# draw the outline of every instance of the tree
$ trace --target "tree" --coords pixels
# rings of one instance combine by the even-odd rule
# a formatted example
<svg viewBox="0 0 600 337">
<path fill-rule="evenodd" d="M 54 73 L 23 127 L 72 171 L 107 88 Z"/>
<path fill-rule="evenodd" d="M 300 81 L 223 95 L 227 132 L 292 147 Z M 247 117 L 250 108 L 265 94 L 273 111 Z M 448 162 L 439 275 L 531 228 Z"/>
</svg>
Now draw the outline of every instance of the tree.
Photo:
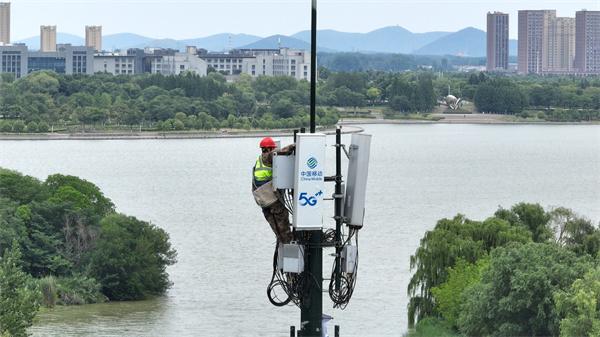
<svg viewBox="0 0 600 337">
<path fill-rule="evenodd" d="M 434 312 L 434 303 L 432 299 L 431 289 L 440 285 L 447 281 L 448 275 L 448 268 L 453 267 L 459 259 L 473 264 L 479 259 L 487 255 L 493 248 L 503 246 L 513 242 L 527 242 L 531 240 L 531 233 L 525 228 L 521 226 L 514 226 L 505 220 L 494 217 L 489 218 L 482 222 L 469 220 L 460 214 L 451 219 L 443 219 L 438 222 L 433 230 L 426 232 L 420 243 L 419 247 L 410 259 L 410 269 L 415 271 L 408 285 L 408 292 L 411 297 L 409 304 L 409 321 L 410 325 Z"/>
<path fill-rule="evenodd" d="M 563 318 L 560 322 L 560 337 L 583 336 L 597 337 L 600 336 L 600 268 L 596 268 L 587 272 L 584 277 L 575 281 L 568 291 L 559 290 L 554 294 L 557 310 Z"/>
<path fill-rule="evenodd" d="M 28 336 L 27 329 L 33 324 L 33 320 L 39 308 L 39 304 L 38 299 L 40 295 L 30 276 L 23 272 L 19 266 L 21 255 L 17 244 L 13 242 L 12 249 L 5 251 L 0 261 L 0 335 L 4 336 L 6 334 L 13 337 L 23 337 Z"/>
<path fill-rule="evenodd" d="M 534 242 L 548 242 L 552 237 L 552 231 L 549 222 L 551 218 L 551 215 L 545 212 L 543 208 L 538 204 L 520 203 L 513 206 L 509 211 L 501 208 L 495 213 L 495 216 L 508 221 L 515 226 L 522 226 L 528 229 L 532 234 L 532 238 Z"/>
<path fill-rule="evenodd" d="M 370 101 L 372 105 L 376 105 L 375 104 L 381 95 L 381 90 L 375 87 L 372 87 L 368 89 L 366 95 L 367 97 Z"/>
<path fill-rule="evenodd" d="M 470 336 L 558 336 L 560 316 L 556 310 L 553 295 L 556 291 L 567 288 L 591 266 L 589 259 L 580 258 L 571 252 L 553 244 L 530 243 L 526 244 L 514 243 L 506 247 L 499 247 L 491 252 L 489 267 L 483 272 L 482 281 L 467 290 L 458 322 L 461 331 Z"/>
<path fill-rule="evenodd" d="M 118 214 L 114 214 L 104 218 L 101 223 L 101 229 L 100 238 L 91 256 L 91 273 L 102 285 L 102 291 L 110 300 L 139 300 L 164 293 L 170 285 L 166 271 L 166 267 L 175 263 L 176 259 L 176 252 L 170 246 L 168 234 L 160 228 L 134 218 Z"/>
<path fill-rule="evenodd" d="M 476 264 L 468 263 L 463 260 L 459 260 L 453 267 L 448 268 L 448 280 L 439 286 L 432 288 L 432 293 L 438 310 L 447 322 L 453 327 L 457 327 L 458 320 L 461 310 L 461 306 L 463 302 L 463 297 L 467 289 L 481 281 L 482 274 L 489 264 L 489 258 L 483 258 L 478 260 Z"/>
</svg>

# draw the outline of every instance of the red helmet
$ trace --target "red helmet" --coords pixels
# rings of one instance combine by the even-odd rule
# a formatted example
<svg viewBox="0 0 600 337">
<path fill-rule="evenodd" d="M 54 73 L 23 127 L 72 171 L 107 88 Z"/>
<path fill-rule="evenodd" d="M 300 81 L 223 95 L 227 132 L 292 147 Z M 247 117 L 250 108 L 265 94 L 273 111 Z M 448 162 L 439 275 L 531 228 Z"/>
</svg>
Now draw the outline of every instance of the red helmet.
<svg viewBox="0 0 600 337">
<path fill-rule="evenodd" d="M 276 148 L 277 146 L 274 140 L 270 137 L 265 137 L 267 138 L 263 138 L 260 143 L 260 148 Z"/>
</svg>

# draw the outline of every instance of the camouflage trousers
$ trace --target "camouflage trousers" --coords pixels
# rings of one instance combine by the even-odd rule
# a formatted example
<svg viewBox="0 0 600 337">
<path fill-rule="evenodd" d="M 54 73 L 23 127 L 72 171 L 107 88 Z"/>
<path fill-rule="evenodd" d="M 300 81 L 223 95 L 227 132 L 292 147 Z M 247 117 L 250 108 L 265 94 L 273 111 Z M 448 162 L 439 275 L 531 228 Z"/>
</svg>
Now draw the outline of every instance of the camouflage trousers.
<svg viewBox="0 0 600 337">
<path fill-rule="evenodd" d="M 290 231 L 289 213 L 281 201 L 277 201 L 272 205 L 266 208 L 262 209 L 265 218 L 269 223 L 273 231 L 276 236 L 278 241 L 286 244 L 292 241 L 293 237 L 291 230 Z"/>
</svg>

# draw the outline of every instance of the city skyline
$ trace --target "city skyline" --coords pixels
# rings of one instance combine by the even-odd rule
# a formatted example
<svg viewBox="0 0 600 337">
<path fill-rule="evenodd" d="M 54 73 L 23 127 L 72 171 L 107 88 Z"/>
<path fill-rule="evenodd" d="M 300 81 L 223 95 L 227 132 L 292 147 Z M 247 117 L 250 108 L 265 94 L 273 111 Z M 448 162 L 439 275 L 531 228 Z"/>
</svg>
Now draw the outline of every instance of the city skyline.
<svg viewBox="0 0 600 337">
<path fill-rule="evenodd" d="M 168 2 L 151 0 L 106 1 L 86 0 L 72 0 L 52 1 L 24 0 L 12 1 L 11 40 L 16 41 L 36 36 L 40 25 L 58 25 L 58 32 L 84 36 L 86 25 L 102 25 L 104 35 L 128 32 L 158 38 L 180 39 L 202 37 L 220 33 L 245 33 L 264 37 L 276 34 L 290 35 L 308 28 L 309 0 L 253 1 L 229 0 L 222 1 L 204 0 L 177 0 Z M 573 2 L 561 1 L 531 1 L 525 5 L 517 1 L 497 1 L 482 3 L 471 0 L 455 1 L 440 0 L 428 1 L 402 0 L 372 1 L 368 4 L 353 1 L 321 0 L 319 4 L 319 28 L 350 32 L 367 32 L 386 26 L 401 26 L 413 32 L 442 31 L 456 31 L 470 26 L 486 31 L 486 19 L 484 14 L 490 11 L 502 11 L 515 18 L 519 9 L 541 9 L 552 8 L 557 10 L 557 16 L 573 16 L 580 9 L 600 10 L 600 1 L 585 0 Z M 517 25 L 514 19 L 510 24 L 510 39 L 516 39 Z M 144 15 L 130 15 L 139 11 L 142 4 Z M 377 17 L 377 20 L 362 20 L 365 18 Z M 423 20 L 423 15 L 427 15 L 428 20 Z"/>
</svg>

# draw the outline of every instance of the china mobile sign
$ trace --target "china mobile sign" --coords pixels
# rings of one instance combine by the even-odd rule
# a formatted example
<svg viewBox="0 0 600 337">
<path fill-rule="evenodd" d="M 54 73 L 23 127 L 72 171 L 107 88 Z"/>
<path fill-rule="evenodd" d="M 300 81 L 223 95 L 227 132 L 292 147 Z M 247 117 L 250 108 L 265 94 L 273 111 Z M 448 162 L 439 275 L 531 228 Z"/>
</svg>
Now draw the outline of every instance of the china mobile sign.
<svg viewBox="0 0 600 337">
<path fill-rule="evenodd" d="M 324 183 L 325 161 L 326 137 L 324 134 L 298 134 L 296 145 L 294 193 L 294 204 L 293 225 L 298 230 L 314 230 L 322 228 L 323 216 L 322 217 L 323 208 L 322 204 L 325 190 Z"/>
</svg>

